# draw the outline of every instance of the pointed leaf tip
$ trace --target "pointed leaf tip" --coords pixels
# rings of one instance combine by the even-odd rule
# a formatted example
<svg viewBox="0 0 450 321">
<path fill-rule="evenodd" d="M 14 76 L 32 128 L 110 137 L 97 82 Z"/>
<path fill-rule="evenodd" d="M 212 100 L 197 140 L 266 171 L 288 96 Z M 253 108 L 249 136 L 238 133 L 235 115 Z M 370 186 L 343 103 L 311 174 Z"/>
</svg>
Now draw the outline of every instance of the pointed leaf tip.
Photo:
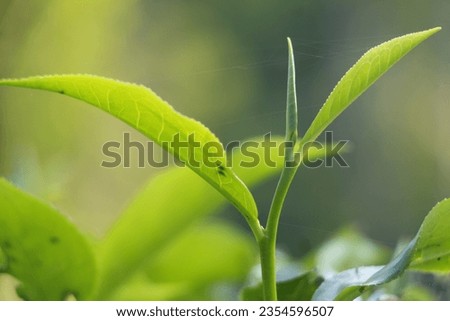
<svg viewBox="0 0 450 321">
<path fill-rule="evenodd" d="M 302 144 L 314 141 L 341 113 L 363 93 L 380 77 L 414 48 L 422 42 L 440 30 L 441 26 L 423 31 L 407 34 L 390 40 L 372 48 L 363 55 L 346 73 L 339 81 L 327 99 L 303 137 Z"/>
<path fill-rule="evenodd" d="M 298 122 L 297 99 L 296 93 L 295 74 L 295 61 L 293 48 L 292 43 L 290 38 L 288 36 L 287 40 L 288 44 L 288 69 L 287 92 L 286 122 L 286 141 L 292 142 L 294 144 L 296 143 L 298 136 Z"/>
</svg>

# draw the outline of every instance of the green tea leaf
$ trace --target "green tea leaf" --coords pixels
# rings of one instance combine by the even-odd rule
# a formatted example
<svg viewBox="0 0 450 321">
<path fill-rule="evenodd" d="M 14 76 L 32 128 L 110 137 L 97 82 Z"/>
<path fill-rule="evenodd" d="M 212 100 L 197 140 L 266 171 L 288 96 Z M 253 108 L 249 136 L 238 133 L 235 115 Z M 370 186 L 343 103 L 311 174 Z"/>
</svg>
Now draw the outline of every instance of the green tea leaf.
<svg viewBox="0 0 450 321">
<path fill-rule="evenodd" d="M 416 238 L 408 244 L 403 251 L 399 254 L 390 262 L 384 266 L 370 266 L 353 268 L 339 273 L 332 277 L 324 281 L 314 294 L 312 299 L 321 301 L 338 300 L 351 300 L 355 298 L 371 287 L 389 282 L 401 275 L 407 267 L 414 252 L 414 247 L 416 242 Z"/>
<path fill-rule="evenodd" d="M 289 280 L 277 282 L 277 290 L 278 300 L 283 301 L 309 301 L 323 280 L 315 271 L 311 271 Z M 263 301 L 263 285 L 261 283 L 256 286 L 244 288 L 241 293 L 242 300 L 247 301 Z"/>
<path fill-rule="evenodd" d="M 3 179 L 0 179 L 0 246 L 6 258 L 6 267 L 4 271 L 18 279 L 21 283 L 17 293 L 23 298 L 29 300 L 61 300 L 71 293 L 78 299 L 89 299 L 95 284 L 97 273 L 92 249 L 88 242 L 68 220 L 55 210 L 40 201 L 21 191 Z"/>
<path fill-rule="evenodd" d="M 177 112 L 166 102 L 149 89 L 143 86 L 90 75 L 55 75 L 18 79 L 8 79 L 0 80 L 0 85 L 14 86 L 52 91 L 76 98 L 96 106 L 130 125 L 178 157 L 194 171 L 214 187 L 236 206 L 246 219 L 256 225 L 258 213 L 256 205 L 252 195 L 247 188 L 231 169 L 227 167 L 226 156 L 223 146 L 216 136 L 201 123 Z"/>
<path fill-rule="evenodd" d="M 424 31 L 408 34 L 391 40 L 381 44 L 371 49 L 362 56 L 346 73 L 337 84 L 318 113 L 302 139 L 303 144 L 313 141 L 355 100 L 389 69 L 412 49 L 432 35 L 439 31 L 442 28 L 438 27 Z"/>
<path fill-rule="evenodd" d="M 352 300 L 364 292 L 368 286 L 368 281 L 372 275 L 379 271 L 383 266 L 366 266 L 364 267 L 354 268 L 341 272 L 329 279 L 325 280 L 313 295 L 312 300 L 324 301 L 339 300 Z"/>
<path fill-rule="evenodd" d="M 384 266 L 362 267 L 350 269 L 340 273 L 326 280 L 318 289 L 314 295 L 313 300 L 342 300 L 353 299 L 369 288 L 378 285 L 386 283 L 396 278 L 400 275 L 408 268 L 414 270 L 426 272 L 450 272 L 450 263 L 449 259 L 450 251 L 450 213 L 450 199 L 445 199 L 436 205 L 425 218 L 417 234 L 411 242 L 390 262 Z"/>
<path fill-rule="evenodd" d="M 417 271 L 446 273 L 450 272 L 450 199 L 445 199 L 437 204 L 430 212 L 425 219 L 419 231 L 417 243 L 415 247 L 415 251 L 411 261 L 410 268 Z"/>
</svg>

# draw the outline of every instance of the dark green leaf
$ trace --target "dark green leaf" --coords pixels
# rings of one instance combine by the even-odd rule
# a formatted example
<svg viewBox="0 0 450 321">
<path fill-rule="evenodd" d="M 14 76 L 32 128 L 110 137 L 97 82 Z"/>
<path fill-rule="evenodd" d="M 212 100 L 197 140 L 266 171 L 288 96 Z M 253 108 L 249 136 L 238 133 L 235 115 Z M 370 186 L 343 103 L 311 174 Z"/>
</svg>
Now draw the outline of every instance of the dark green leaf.
<svg viewBox="0 0 450 321">
<path fill-rule="evenodd" d="M 450 273 L 450 199 L 445 199 L 436 205 L 430 212 L 425 219 L 419 231 L 419 235 L 414 254 L 411 261 L 410 268 L 418 271 L 429 272 Z"/>
</svg>

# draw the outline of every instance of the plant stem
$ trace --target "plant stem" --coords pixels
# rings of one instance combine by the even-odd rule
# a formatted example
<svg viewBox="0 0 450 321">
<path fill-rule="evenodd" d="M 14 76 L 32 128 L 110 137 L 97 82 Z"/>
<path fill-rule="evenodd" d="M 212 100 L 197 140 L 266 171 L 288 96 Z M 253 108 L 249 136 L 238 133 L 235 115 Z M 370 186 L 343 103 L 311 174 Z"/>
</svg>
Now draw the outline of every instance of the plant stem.
<svg viewBox="0 0 450 321">
<path fill-rule="evenodd" d="M 262 277 L 264 296 L 264 300 L 273 301 L 277 301 L 276 276 L 276 245 L 278 225 L 285 198 L 298 167 L 284 167 L 277 186 L 268 217 L 267 224 L 265 231 L 265 236 L 259 241 L 261 264 Z"/>
<path fill-rule="evenodd" d="M 293 47 L 290 38 L 287 38 L 288 42 L 288 69 L 287 92 L 286 119 L 285 148 L 285 165 L 282 171 L 272 202 L 267 221 L 266 228 L 264 231 L 264 237 L 259 241 L 261 264 L 264 300 L 277 301 L 276 273 L 276 245 L 278 226 L 280 217 L 284 202 L 290 186 L 300 163 L 295 161 L 295 155 L 294 151 L 298 136 L 298 122 L 297 101 L 295 83 L 295 68 Z"/>
<path fill-rule="evenodd" d="M 274 248 L 273 248 L 269 239 L 266 234 L 263 239 L 261 239 L 259 243 L 260 255 L 261 267 L 263 287 L 263 296 L 264 300 L 269 301 L 276 301 L 277 299 L 276 279 L 275 252 Z"/>
</svg>

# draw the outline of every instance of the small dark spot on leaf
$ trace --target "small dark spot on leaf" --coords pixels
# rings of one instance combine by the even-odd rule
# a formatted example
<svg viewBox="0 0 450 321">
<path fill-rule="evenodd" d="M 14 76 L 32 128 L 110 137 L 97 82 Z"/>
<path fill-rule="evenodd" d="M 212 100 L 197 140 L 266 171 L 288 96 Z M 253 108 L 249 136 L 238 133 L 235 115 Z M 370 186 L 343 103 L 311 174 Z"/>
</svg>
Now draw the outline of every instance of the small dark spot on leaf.
<svg viewBox="0 0 450 321">
<path fill-rule="evenodd" d="M 11 248 L 11 243 L 9 241 L 5 241 L 3 242 L 2 242 L 1 246 L 6 250 Z"/>
<path fill-rule="evenodd" d="M 359 292 L 362 293 L 365 291 L 366 287 L 364 286 L 363 286 L 359 288 Z"/>
<path fill-rule="evenodd" d="M 65 92 L 66 91 L 62 90 L 57 91 L 61 94 L 65 94 Z"/>
<path fill-rule="evenodd" d="M 217 169 L 219 174 L 223 176 L 227 176 L 226 175 L 225 171 L 226 169 L 223 165 L 220 160 L 217 160 L 216 163 Z"/>
<path fill-rule="evenodd" d="M 51 244 L 58 244 L 60 241 L 60 239 L 56 236 L 51 236 L 49 240 Z"/>
<path fill-rule="evenodd" d="M 437 261 L 440 261 L 441 259 L 441 257 L 439 257 L 438 256 Z"/>
</svg>

